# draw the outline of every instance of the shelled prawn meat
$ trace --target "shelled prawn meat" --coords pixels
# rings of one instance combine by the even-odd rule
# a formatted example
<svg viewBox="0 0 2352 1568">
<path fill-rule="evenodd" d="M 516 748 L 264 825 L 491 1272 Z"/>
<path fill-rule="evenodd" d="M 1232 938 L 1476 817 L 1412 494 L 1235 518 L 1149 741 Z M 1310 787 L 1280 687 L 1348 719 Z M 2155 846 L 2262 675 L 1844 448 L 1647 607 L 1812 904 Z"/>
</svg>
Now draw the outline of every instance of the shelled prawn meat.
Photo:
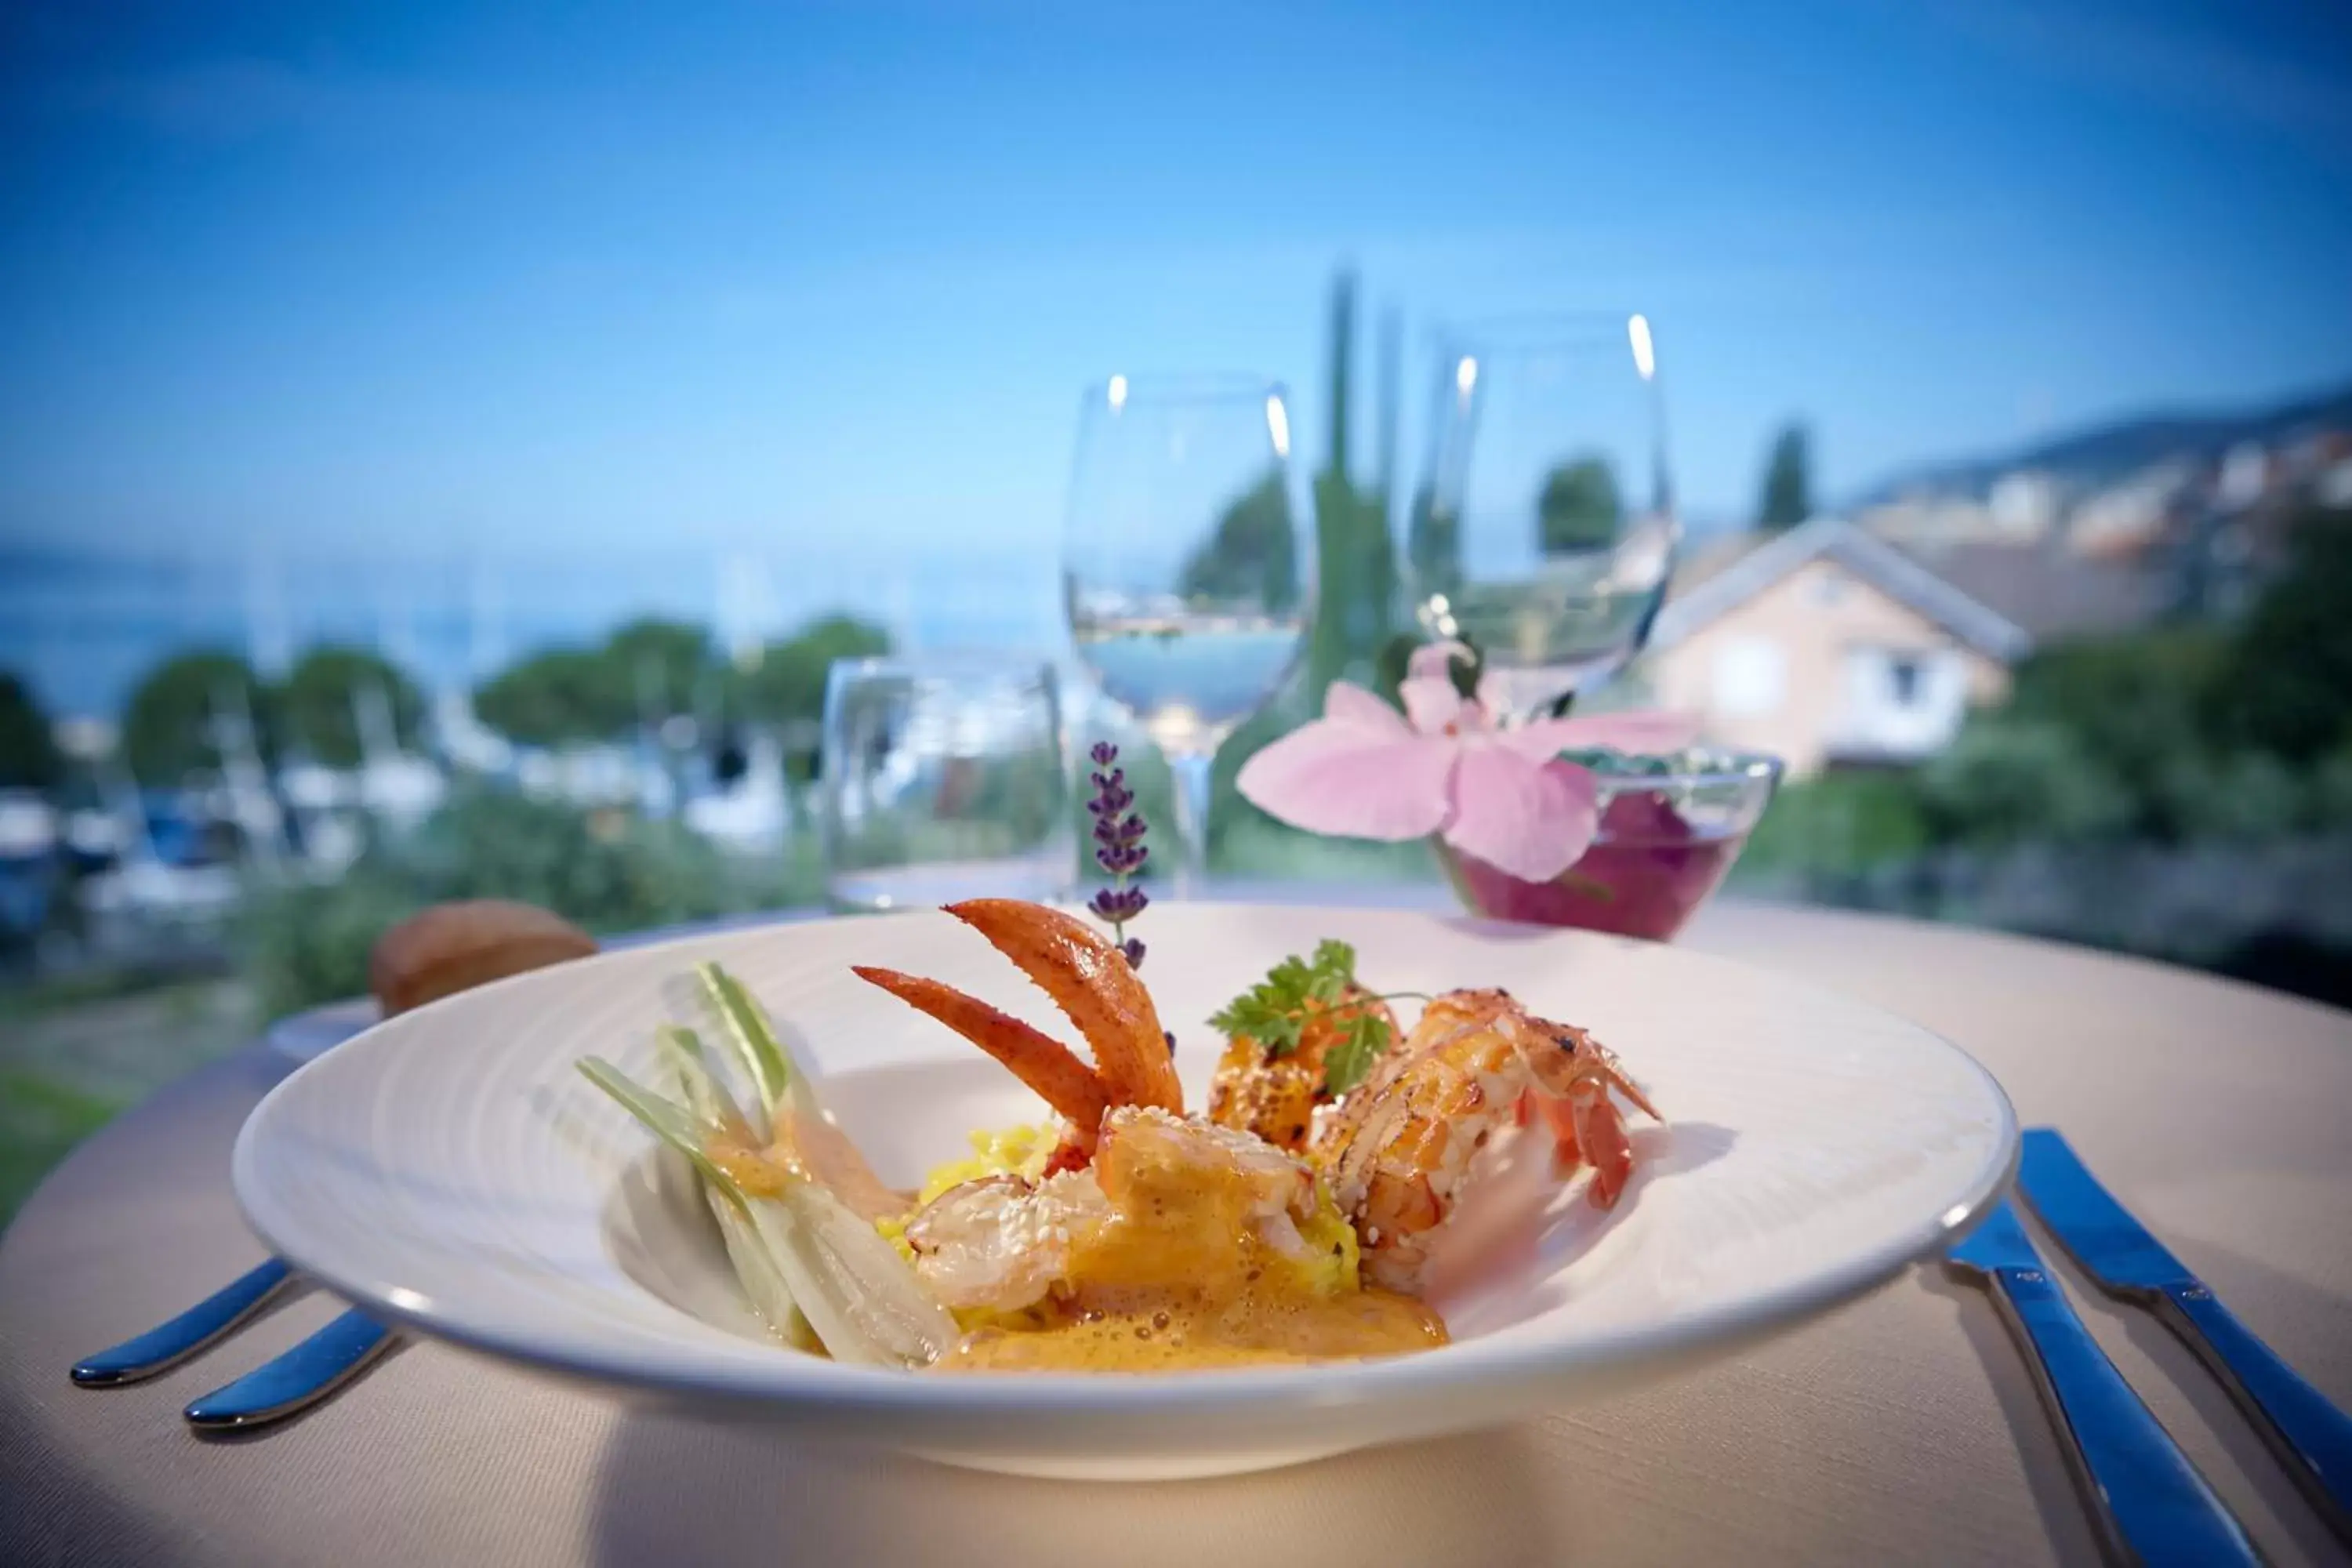
<svg viewBox="0 0 2352 1568">
<path fill-rule="evenodd" d="M 976 900 L 947 908 L 1037 984 L 1092 1047 L 1093 1065 L 1028 1023 L 938 981 L 864 965 L 856 972 L 987 1051 L 1046 1101 L 1059 1118 L 1050 1149 L 940 1190 L 894 1226 L 921 1279 L 966 1331 L 940 1370 L 1160 1370 L 1399 1353 L 1445 1343 L 1444 1321 L 1418 1299 L 1423 1262 L 1471 1181 L 1472 1157 L 1499 1128 L 1541 1115 L 1561 1173 L 1590 1163 L 1594 1202 L 1608 1205 L 1622 1192 L 1633 1155 L 1612 1092 L 1656 1115 L 1609 1055 L 1581 1032 L 1537 1018 L 1501 992 L 1457 992 L 1437 998 L 1352 1092 L 1333 1097 L 1318 1074 L 1333 1032 L 1381 1003 L 1355 990 L 1299 1029 L 1296 1049 L 1270 1052 L 1237 1037 L 1218 1068 L 1211 1115 L 1186 1117 L 1171 1047 L 1148 990 L 1118 951 L 1079 920 L 1020 900 Z"/>
<path fill-rule="evenodd" d="M 1479 1168 L 1476 1158 L 1499 1131 L 1539 1119 L 1552 1140 L 1553 1174 L 1562 1181 L 1591 1166 L 1590 1199 L 1597 1207 L 1613 1207 L 1633 1171 L 1633 1152 L 1617 1096 L 1655 1121 L 1664 1119 L 1612 1054 L 1583 1029 L 1538 1017 L 1502 990 L 1456 990 L 1432 998 L 1409 1035 L 1376 1060 L 1370 1078 L 1341 1097 L 1328 1093 L 1322 1062 L 1353 1010 L 1384 1005 L 1353 994 L 1306 1024 L 1296 1049 L 1276 1056 L 1245 1035 L 1234 1037 L 1215 1073 L 1212 1118 L 1307 1156 L 1320 1169 L 1360 1237 L 1364 1273 L 1381 1287 L 1417 1293 L 1433 1247 L 1454 1216 Z"/>
</svg>

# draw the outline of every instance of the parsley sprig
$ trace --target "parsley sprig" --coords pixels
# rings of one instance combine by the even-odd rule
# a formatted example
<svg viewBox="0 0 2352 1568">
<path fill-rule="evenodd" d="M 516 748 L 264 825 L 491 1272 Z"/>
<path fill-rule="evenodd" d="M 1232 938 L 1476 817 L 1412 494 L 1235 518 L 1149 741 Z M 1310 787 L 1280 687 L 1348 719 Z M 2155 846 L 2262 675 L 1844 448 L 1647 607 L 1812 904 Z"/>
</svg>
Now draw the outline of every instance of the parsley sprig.
<svg viewBox="0 0 2352 1568">
<path fill-rule="evenodd" d="M 1237 996 L 1209 1021 L 1227 1036 L 1246 1036 L 1259 1045 L 1272 1059 L 1298 1050 L 1305 1030 L 1318 1015 L 1351 1003 L 1363 1003 L 1338 1022 L 1345 1033 L 1325 1051 L 1325 1088 L 1337 1097 L 1363 1082 L 1377 1058 L 1392 1043 L 1389 1021 L 1369 1004 L 1419 993 L 1400 992 L 1385 996 L 1350 995 L 1360 989 L 1355 976 L 1356 951 L 1347 942 L 1327 939 L 1318 943 L 1308 960 L 1291 954 L 1274 966 L 1263 981 Z"/>
</svg>

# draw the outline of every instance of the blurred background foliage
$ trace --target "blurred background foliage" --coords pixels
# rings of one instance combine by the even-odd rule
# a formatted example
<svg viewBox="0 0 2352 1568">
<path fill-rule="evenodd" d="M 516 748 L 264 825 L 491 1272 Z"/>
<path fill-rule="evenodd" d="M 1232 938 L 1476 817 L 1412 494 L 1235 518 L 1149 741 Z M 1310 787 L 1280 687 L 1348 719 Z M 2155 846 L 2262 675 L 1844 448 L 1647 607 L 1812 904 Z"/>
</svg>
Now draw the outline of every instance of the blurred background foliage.
<svg viewBox="0 0 2352 1568">
<path fill-rule="evenodd" d="M 1538 524 L 1542 550 L 1549 554 L 1605 547 L 1615 536 L 1622 516 L 1622 506 L 1614 472 L 1604 457 L 1581 458 L 1555 468 L 1547 478 L 1538 500 Z"/>
<path fill-rule="evenodd" d="M 121 752 L 127 766 L 139 777 L 164 780 L 218 771 L 223 764 L 221 721 L 231 716 L 249 722 L 265 754 L 274 743 L 275 692 L 257 678 L 245 658 L 224 648 L 195 648 L 167 658 L 139 683 L 130 696 L 121 721 Z"/>
<path fill-rule="evenodd" d="M 762 861 L 728 856 L 682 826 L 618 807 L 591 811 L 479 786 L 463 791 L 410 833 L 372 844 L 342 877 L 331 882 L 261 889 L 240 922 L 240 951 L 265 1018 L 366 992 L 368 952 L 386 927 L 436 901 L 494 897 L 538 903 L 601 937 L 813 902 L 822 895 L 814 856 L 805 851 Z"/>
<path fill-rule="evenodd" d="M 12 672 L 0 669 L 0 787 L 43 790 L 54 787 L 60 776 L 63 763 L 47 719 L 23 681 Z"/>
<path fill-rule="evenodd" d="M 2236 622 L 2178 625 L 2042 647 L 2018 665 L 2008 701 L 1971 714 L 1949 749 L 1915 770 L 1838 771 L 1789 785 L 1761 823 L 1733 878 L 1746 890 L 2007 926 L 2175 959 L 2352 1005 L 2352 910 L 2343 878 L 2352 871 L 2352 512 L 2315 508 L 2294 525 L 2291 564 Z"/>
<path fill-rule="evenodd" d="M 398 667 L 372 650 L 327 645 L 309 650 L 298 660 L 270 702 L 272 716 L 285 742 L 310 760 L 334 769 L 359 767 L 368 748 L 413 749 L 422 742 L 426 703 L 415 683 Z M 372 707 L 381 721 L 381 731 L 371 738 L 361 731 Z"/>
</svg>

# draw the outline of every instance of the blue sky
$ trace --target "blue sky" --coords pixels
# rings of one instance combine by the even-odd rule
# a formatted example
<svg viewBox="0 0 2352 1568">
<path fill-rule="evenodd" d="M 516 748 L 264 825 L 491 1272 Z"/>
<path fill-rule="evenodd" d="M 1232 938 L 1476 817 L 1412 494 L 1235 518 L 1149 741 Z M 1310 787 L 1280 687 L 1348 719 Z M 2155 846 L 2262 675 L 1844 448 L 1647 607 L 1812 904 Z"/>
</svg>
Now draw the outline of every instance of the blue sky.
<svg viewBox="0 0 2352 1568">
<path fill-rule="evenodd" d="M 1775 422 L 1809 417 L 1832 496 L 1911 460 L 2008 446 L 2040 431 L 2148 405 L 2256 401 L 2352 376 L 2352 28 L 2339 7 L 1916 4 L 1404 5 L 832 3 L 740 7 L 447 5 L 129 7 L 18 3 L 0 24 L 0 542 L 164 550 L 269 537 L 314 548 L 567 550 L 673 537 L 895 551 L 1048 542 L 1059 529 L 1078 388 L 1112 369 L 1258 368 L 1292 381 L 1307 453 L 1321 450 L 1323 293 L 1343 258 L 1361 269 L 1368 304 L 1401 306 L 1417 350 L 1433 321 L 1549 308 L 1641 308 L 1656 321 L 1685 497 L 1699 516 L 1745 512 Z"/>
</svg>

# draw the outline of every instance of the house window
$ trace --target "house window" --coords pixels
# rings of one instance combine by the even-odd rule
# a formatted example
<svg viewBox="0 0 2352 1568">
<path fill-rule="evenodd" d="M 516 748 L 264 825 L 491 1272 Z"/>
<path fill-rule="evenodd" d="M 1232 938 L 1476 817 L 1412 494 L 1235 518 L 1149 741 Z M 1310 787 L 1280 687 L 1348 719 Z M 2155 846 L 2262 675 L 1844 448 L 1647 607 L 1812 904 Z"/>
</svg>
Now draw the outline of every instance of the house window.
<svg viewBox="0 0 2352 1568">
<path fill-rule="evenodd" d="M 1768 638 L 1749 637 L 1727 639 L 1717 650 L 1713 658 L 1712 679 L 1713 707 L 1722 714 L 1735 716 L 1759 716 L 1775 713 L 1783 702 L 1786 682 L 1786 657 L 1779 643 Z"/>
<path fill-rule="evenodd" d="M 1887 666 L 1889 689 L 1892 699 L 1896 705 L 1906 708 L 1916 706 L 1920 699 L 1923 679 L 1922 660 L 1915 656 L 1896 655 L 1890 658 Z"/>
</svg>

